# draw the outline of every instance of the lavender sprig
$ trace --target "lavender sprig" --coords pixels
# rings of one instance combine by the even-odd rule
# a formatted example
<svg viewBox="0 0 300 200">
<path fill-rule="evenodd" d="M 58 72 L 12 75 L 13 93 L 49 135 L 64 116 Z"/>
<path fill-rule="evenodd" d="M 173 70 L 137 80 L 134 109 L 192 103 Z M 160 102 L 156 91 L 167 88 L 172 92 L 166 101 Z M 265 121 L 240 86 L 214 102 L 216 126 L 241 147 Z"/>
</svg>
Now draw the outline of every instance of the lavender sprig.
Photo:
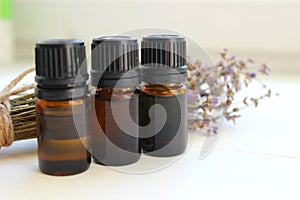
<svg viewBox="0 0 300 200">
<path fill-rule="evenodd" d="M 189 88 L 188 95 L 188 128 L 191 130 L 195 130 L 199 129 L 203 130 L 208 134 L 216 134 L 218 130 L 217 120 L 224 117 L 227 121 L 231 121 L 235 123 L 237 118 L 241 117 L 239 111 L 253 105 L 258 106 L 260 100 L 264 99 L 266 97 L 271 97 L 271 90 L 266 87 L 259 78 L 260 75 L 267 76 L 270 74 L 271 70 L 270 66 L 264 63 L 261 64 L 256 62 L 251 58 L 245 60 L 239 59 L 235 56 L 231 55 L 227 49 L 224 49 L 220 54 L 221 59 L 217 63 L 215 66 L 204 67 L 200 60 L 193 61 L 191 60 L 188 61 L 188 68 L 189 72 L 188 77 L 188 84 Z M 238 107 L 234 107 L 237 103 L 235 98 L 237 93 L 248 86 L 255 81 L 259 82 L 266 92 L 259 97 L 245 97 L 242 102 L 242 106 Z"/>
</svg>

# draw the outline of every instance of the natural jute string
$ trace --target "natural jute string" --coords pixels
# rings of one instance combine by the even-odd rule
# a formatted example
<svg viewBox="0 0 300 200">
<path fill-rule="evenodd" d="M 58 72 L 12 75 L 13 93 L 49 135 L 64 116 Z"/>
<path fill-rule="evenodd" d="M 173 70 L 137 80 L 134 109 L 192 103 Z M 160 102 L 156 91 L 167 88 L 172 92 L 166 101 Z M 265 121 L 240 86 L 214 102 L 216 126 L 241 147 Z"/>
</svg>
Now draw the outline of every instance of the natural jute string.
<svg viewBox="0 0 300 200">
<path fill-rule="evenodd" d="M 0 147 L 9 146 L 13 143 L 14 139 L 14 131 L 12 119 L 10 115 L 11 107 L 9 99 L 11 96 L 19 94 L 26 91 L 34 88 L 35 87 L 35 83 L 28 85 L 15 89 L 13 89 L 26 75 L 35 70 L 34 66 L 33 68 L 27 69 L 16 78 L 9 83 L 0 93 Z"/>
</svg>

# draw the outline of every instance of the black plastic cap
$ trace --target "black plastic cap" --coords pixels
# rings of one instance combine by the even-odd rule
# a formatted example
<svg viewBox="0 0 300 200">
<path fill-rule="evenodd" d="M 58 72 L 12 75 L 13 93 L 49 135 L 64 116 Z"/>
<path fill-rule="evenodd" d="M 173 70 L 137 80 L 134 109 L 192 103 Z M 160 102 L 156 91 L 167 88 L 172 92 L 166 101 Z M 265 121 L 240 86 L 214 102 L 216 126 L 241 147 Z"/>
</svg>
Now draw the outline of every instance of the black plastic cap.
<svg viewBox="0 0 300 200">
<path fill-rule="evenodd" d="M 140 82 L 139 73 L 135 69 L 139 64 L 138 48 L 138 44 L 137 39 L 126 36 L 101 36 L 103 37 L 94 38 L 91 45 L 92 49 L 92 58 L 91 81 L 92 85 L 97 87 L 114 88 L 117 82 L 119 87 L 126 87 L 137 86 Z M 120 83 L 120 79 L 122 79 Z"/>
<path fill-rule="evenodd" d="M 36 71 L 36 75 L 35 79 L 38 85 L 36 91 L 39 98 L 52 99 L 64 99 L 71 98 L 74 88 L 84 91 L 87 89 L 82 89 L 87 86 L 88 75 L 87 72 L 86 55 L 84 41 L 80 40 L 71 40 L 57 39 L 55 40 L 48 40 L 42 41 L 36 44 L 35 51 Z"/>
<path fill-rule="evenodd" d="M 178 67 L 186 65 L 186 42 L 184 37 L 179 35 L 149 35 L 151 36 L 144 37 L 142 42 L 141 48 L 142 46 L 141 55 L 141 64 L 145 66 L 154 67 Z"/>
<path fill-rule="evenodd" d="M 142 66 L 141 71 L 141 75 L 142 81 L 149 83 L 163 83 L 161 84 L 172 82 L 184 82 L 186 78 L 187 74 L 186 57 L 186 41 L 184 36 L 176 35 L 149 35 L 151 36 L 144 37 L 141 43 L 141 62 Z"/>
</svg>

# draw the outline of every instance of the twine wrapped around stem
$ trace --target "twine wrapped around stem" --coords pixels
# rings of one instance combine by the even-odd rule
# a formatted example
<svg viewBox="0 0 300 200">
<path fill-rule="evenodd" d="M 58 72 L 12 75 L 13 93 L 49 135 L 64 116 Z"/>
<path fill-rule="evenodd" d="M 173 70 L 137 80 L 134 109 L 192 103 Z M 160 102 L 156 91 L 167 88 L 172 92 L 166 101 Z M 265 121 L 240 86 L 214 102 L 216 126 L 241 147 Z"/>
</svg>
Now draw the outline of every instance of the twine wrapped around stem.
<svg viewBox="0 0 300 200">
<path fill-rule="evenodd" d="M 14 141 L 24 139 L 34 138 L 36 134 L 35 123 L 34 98 L 34 94 L 31 94 L 23 96 L 10 100 L 10 97 L 18 95 L 35 87 L 35 83 L 28 85 L 23 86 L 16 89 L 13 89 L 26 75 L 34 71 L 36 69 L 33 67 L 26 70 L 8 84 L 0 93 L 0 147 L 10 146 Z M 24 135 L 25 132 L 29 134 Z"/>
</svg>

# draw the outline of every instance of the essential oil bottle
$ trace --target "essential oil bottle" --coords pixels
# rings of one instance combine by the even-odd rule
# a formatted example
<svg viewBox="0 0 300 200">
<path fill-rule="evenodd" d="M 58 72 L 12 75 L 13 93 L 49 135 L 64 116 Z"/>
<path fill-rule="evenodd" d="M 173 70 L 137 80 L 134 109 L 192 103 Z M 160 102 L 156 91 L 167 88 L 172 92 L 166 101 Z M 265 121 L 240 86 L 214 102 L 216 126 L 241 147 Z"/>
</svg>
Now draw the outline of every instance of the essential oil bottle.
<svg viewBox="0 0 300 200">
<path fill-rule="evenodd" d="M 139 160 L 140 156 L 140 151 L 138 135 L 138 99 L 135 93 L 138 85 L 140 84 L 140 77 L 138 71 L 134 69 L 139 65 L 138 48 L 137 40 L 133 38 L 125 36 L 102 36 L 104 37 L 94 38 L 92 44 L 92 58 L 91 85 L 95 87 L 91 95 L 92 103 L 92 114 L 94 111 L 96 117 L 92 117 L 91 121 L 92 135 L 92 149 L 94 161 L 99 164 L 110 166 L 120 166 L 130 164 Z M 118 112 L 113 112 L 113 109 Z"/>
<path fill-rule="evenodd" d="M 36 44 L 35 52 L 36 66 L 36 75 L 35 79 L 37 83 L 36 92 L 36 103 L 38 142 L 38 161 L 40 170 L 46 174 L 60 176 L 71 175 L 79 173 L 88 169 L 91 162 L 91 157 L 88 150 L 90 142 L 90 137 L 88 129 L 88 109 L 89 103 L 87 82 L 88 80 L 87 68 L 85 60 L 86 56 L 84 42 L 80 40 L 45 40 Z M 78 123 L 76 127 L 75 120 Z"/>
<path fill-rule="evenodd" d="M 187 99 L 185 82 L 187 74 L 186 57 L 186 42 L 184 36 L 174 35 L 152 35 L 143 38 L 141 49 L 141 76 L 142 84 L 140 89 L 139 104 L 139 111 L 140 139 L 141 147 L 144 153 L 148 155 L 161 157 L 181 155 L 187 147 Z M 165 110 L 166 116 L 165 122 L 159 130 L 155 130 L 162 120 L 162 114 L 155 109 L 151 111 L 151 107 L 155 105 L 160 105 Z M 152 127 L 148 125 L 152 123 Z M 150 117 L 152 112 L 152 118 Z"/>
</svg>

